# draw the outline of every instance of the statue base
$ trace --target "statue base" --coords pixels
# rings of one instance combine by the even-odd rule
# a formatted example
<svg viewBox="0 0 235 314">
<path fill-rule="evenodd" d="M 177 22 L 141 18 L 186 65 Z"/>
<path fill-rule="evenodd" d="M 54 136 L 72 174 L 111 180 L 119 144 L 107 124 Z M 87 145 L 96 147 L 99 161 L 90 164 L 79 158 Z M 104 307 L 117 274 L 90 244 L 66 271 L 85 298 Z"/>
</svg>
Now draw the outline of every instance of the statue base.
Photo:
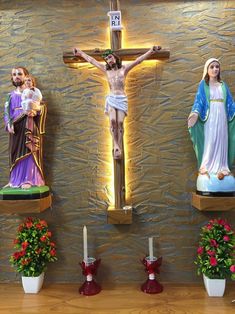
<svg viewBox="0 0 235 314">
<path fill-rule="evenodd" d="M 35 186 L 28 189 L 14 188 L 7 187 L 0 190 L 0 213 L 11 214 L 39 213 L 51 207 L 52 203 L 52 199 L 50 190 L 48 186 Z"/>
<path fill-rule="evenodd" d="M 197 193 L 206 196 L 206 195 L 219 196 L 235 196 L 235 179 L 233 175 L 223 176 L 225 177 L 221 180 L 218 179 L 217 175 L 214 174 L 204 175 L 199 174 L 197 180 Z M 216 195 L 213 193 L 218 193 L 221 195 Z"/>
</svg>

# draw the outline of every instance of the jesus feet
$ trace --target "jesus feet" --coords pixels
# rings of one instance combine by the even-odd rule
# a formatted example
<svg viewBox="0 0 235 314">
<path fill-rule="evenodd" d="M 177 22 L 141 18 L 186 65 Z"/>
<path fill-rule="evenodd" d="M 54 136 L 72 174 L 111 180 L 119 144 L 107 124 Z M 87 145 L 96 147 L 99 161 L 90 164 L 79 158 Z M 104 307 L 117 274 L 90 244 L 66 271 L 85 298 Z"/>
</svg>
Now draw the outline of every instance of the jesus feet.
<svg viewBox="0 0 235 314">
<path fill-rule="evenodd" d="M 121 159 L 122 157 L 122 153 L 121 149 L 117 146 L 115 146 L 113 150 L 113 153 L 114 159 Z"/>
</svg>

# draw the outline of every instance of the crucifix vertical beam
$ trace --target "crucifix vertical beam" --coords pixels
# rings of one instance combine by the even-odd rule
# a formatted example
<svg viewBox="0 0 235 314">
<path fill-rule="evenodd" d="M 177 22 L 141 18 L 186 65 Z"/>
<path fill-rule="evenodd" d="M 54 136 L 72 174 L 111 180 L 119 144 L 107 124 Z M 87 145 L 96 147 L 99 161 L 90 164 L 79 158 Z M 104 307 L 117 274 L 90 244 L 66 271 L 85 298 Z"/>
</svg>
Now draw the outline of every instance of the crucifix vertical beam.
<svg viewBox="0 0 235 314">
<path fill-rule="evenodd" d="M 122 209 L 125 205 L 126 198 L 125 195 L 125 159 L 124 144 L 123 142 L 122 151 L 122 158 L 120 159 L 114 159 L 113 157 L 114 177 L 114 198 L 115 204 L 114 209 Z M 120 49 L 121 49 L 122 45 L 121 40 L 122 42 L 122 34 L 121 30 L 114 30 L 110 29 L 111 50 L 116 51 Z M 120 7 L 119 6 L 119 1 L 117 0 L 111 0 L 110 3 L 110 10 L 113 11 L 119 11 Z"/>
<path fill-rule="evenodd" d="M 121 49 L 122 43 L 122 34 L 121 30 L 110 30 L 111 48 L 114 51 Z M 110 3 L 110 10 L 113 11 L 119 11 L 120 9 L 119 0 L 111 0 Z"/>
</svg>

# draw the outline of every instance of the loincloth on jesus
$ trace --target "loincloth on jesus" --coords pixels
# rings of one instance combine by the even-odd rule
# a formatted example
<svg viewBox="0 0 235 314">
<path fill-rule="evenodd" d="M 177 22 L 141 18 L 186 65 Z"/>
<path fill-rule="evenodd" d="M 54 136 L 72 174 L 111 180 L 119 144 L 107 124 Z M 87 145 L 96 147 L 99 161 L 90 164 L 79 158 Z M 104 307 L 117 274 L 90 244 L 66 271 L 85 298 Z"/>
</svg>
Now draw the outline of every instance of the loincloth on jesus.
<svg viewBox="0 0 235 314">
<path fill-rule="evenodd" d="M 126 95 L 116 95 L 110 94 L 106 96 L 105 107 L 105 114 L 108 114 L 109 112 L 109 107 L 116 108 L 114 109 L 121 110 L 127 115 L 128 107 L 128 100 Z"/>
</svg>

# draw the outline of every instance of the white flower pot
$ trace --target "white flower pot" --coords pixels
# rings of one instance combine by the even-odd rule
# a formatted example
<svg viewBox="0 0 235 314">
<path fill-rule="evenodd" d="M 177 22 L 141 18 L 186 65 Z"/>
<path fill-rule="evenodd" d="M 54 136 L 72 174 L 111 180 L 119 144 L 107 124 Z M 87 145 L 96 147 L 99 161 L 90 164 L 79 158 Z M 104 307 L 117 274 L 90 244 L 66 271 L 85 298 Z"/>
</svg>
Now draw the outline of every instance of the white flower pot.
<svg viewBox="0 0 235 314">
<path fill-rule="evenodd" d="M 22 283 L 24 290 L 25 293 L 38 293 L 40 290 L 43 284 L 44 278 L 44 271 L 40 276 L 36 277 L 28 277 L 22 276 Z"/>
<path fill-rule="evenodd" d="M 207 292 L 209 296 L 214 297 L 222 297 L 224 294 L 226 282 L 226 279 L 210 279 L 203 274 L 203 278 L 205 287 Z"/>
</svg>

